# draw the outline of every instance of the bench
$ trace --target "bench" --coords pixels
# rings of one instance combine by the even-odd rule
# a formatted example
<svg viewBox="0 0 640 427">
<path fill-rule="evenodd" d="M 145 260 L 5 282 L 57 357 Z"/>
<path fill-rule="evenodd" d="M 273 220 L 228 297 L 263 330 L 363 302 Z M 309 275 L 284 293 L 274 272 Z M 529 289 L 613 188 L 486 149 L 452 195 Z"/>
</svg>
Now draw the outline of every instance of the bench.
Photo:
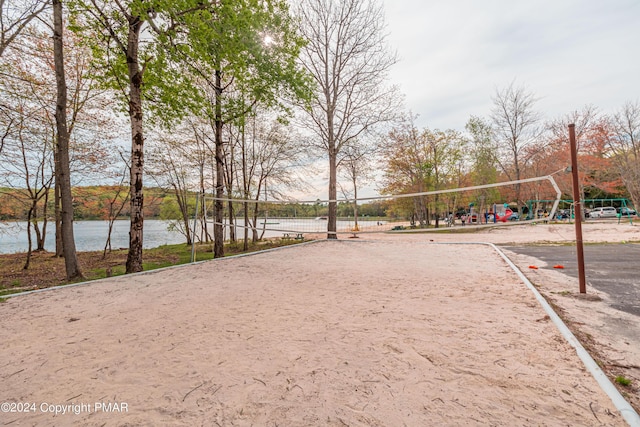
<svg viewBox="0 0 640 427">
<path fill-rule="evenodd" d="M 294 239 L 297 240 L 304 240 L 303 233 L 295 233 L 295 235 Z M 293 233 L 283 233 L 283 235 L 282 239 L 287 240 L 293 238 L 291 237 Z"/>
</svg>

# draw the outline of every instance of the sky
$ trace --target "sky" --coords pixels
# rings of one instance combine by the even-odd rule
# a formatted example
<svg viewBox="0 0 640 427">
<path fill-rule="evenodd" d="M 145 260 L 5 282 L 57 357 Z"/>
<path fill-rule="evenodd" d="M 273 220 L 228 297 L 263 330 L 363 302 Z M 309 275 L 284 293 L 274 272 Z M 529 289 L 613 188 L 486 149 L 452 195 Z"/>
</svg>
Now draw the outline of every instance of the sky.
<svg viewBox="0 0 640 427">
<path fill-rule="evenodd" d="M 523 86 L 538 99 L 536 109 L 547 119 L 559 118 L 588 104 L 595 106 L 603 113 L 612 113 L 628 101 L 640 100 L 640 0 L 431 0 L 384 0 L 389 46 L 397 52 L 399 60 L 390 73 L 389 83 L 398 85 L 405 96 L 406 109 L 418 115 L 416 125 L 420 128 L 464 130 L 464 126 L 471 115 L 489 118 L 493 95 L 513 82 L 519 87 Z"/>
<path fill-rule="evenodd" d="M 388 84 L 398 85 L 405 98 L 405 109 L 418 116 L 414 124 L 419 128 L 463 130 L 471 115 L 489 119 L 495 94 L 512 83 L 517 87 L 523 87 L 537 98 L 534 108 L 547 120 L 561 118 L 588 105 L 595 106 L 600 113 L 612 114 L 629 101 L 640 101 L 640 0 L 380 0 L 385 8 L 389 48 L 397 53 L 398 61 L 389 74 Z M 328 172 L 319 176 L 311 183 L 313 190 L 307 190 L 304 200 L 327 199 Z M 359 189 L 359 197 L 372 197 L 378 195 L 376 182 Z M 321 169 L 326 167 L 325 161 L 318 164 Z"/>
</svg>

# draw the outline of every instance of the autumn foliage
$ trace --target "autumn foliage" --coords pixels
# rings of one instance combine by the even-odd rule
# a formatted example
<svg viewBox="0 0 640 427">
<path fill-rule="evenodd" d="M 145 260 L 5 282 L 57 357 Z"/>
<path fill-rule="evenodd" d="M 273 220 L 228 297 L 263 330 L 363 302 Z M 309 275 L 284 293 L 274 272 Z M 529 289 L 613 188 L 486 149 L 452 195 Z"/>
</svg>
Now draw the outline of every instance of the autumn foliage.
<svg viewBox="0 0 640 427">
<path fill-rule="evenodd" d="M 75 216 L 76 220 L 108 220 L 112 211 L 110 208 L 123 206 L 119 216 L 126 219 L 129 214 L 129 205 L 126 201 L 128 187 L 108 186 L 91 186 L 87 187 L 76 187 L 72 189 Z M 4 188 L 0 190 L 0 220 L 26 220 L 30 201 L 24 190 Z M 153 188 L 147 190 L 145 202 L 145 218 L 159 218 L 163 204 L 171 204 L 176 196 L 160 189 Z M 53 203 L 53 197 L 49 197 L 49 203 Z M 53 208 L 49 208 L 47 212 L 53 212 Z M 44 211 L 39 208 L 39 212 Z"/>
</svg>

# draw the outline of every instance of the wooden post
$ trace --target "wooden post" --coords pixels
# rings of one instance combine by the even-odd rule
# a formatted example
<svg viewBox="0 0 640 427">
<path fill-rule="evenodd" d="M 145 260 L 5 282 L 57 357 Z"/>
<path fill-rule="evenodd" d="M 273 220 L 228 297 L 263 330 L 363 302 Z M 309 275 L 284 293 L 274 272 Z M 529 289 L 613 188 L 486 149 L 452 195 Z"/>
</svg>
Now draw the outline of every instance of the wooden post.
<svg viewBox="0 0 640 427">
<path fill-rule="evenodd" d="M 582 228 L 582 210 L 580 193 L 579 189 L 577 153 L 577 146 L 575 134 L 575 124 L 569 124 L 570 147 L 571 155 L 571 166 L 573 186 L 574 211 L 575 215 L 576 245 L 578 266 L 579 290 L 581 294 L 586 294 L 586 284 L 584 258 Z"/>
</svg>

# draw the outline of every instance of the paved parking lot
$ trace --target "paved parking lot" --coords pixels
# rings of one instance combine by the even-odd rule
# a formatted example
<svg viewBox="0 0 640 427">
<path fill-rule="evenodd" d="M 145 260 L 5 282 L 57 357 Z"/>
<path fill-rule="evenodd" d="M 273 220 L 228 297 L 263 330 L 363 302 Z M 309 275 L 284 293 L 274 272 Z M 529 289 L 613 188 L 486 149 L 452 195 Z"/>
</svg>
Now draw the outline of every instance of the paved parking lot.
<svg viewBox="0 0 640 427">
<path fill-rule="evenodd" d="M 640 244 L 608 244 L 584 245 L 585 268 L 586 282 L 598 290 L 607 293 L 613 301 L 611 307 L 640 317 Z M 519 254 L 535 257 L 545 262 L 547 266 L 542 268 L 553 269 L 553 266 L 559 264 L 564 266 L 561 272 L 573 277 L 578 278 L 576 246 L 505 246 L 504 248 Z"/>
</svg>

